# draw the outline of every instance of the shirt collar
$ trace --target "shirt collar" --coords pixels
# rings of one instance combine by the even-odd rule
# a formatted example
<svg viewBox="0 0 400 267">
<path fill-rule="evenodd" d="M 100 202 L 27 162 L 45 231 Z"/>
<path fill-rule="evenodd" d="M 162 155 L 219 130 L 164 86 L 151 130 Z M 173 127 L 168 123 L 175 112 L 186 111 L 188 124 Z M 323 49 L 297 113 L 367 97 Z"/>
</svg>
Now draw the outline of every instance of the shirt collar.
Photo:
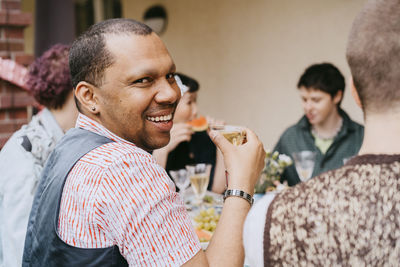
<svg viewBox="0 0 400 267">
<path fill-rule="evenodd" d="M 120 142 L 125 143 L 132 145 L 134 145 L 133 143 L 126 140 L 118 136 L 110 131 L 102 125 L 94 120 L 86 116 L 81 113 L 79 113 L 76 123 L 75 127 L 77 128 L 81 128 L 95 133 L 106 137 L 116 142 Z"/>
<path fill-rule="evenodd" d="M 342 109 L 340 107 L 338 110 L 339 115 L 342 117 L 343 121 L 342 127 L 339 133 L 341 132 L 348 131 L 353 131 L 355 130 L 355 126 L 353 125 L 351 120 L 347 113 Z M 298 124 L 302 129 L 307 130 L 311 129 L 311 125 L 308 120 L 306 116 L 305 115 L 299 120 Z"/>
</svg>

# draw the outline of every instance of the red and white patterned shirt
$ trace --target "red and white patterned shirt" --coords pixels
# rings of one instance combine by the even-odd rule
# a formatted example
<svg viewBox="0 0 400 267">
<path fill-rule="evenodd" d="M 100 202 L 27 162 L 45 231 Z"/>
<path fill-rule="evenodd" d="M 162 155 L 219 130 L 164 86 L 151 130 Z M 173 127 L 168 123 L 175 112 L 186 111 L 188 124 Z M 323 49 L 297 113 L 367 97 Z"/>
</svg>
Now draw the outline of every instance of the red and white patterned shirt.
<svg viewBox="0 0 400 267">
<path fill-rule="evenodd" d="M 201 248 L 182 200 L 176 192 L 174 185 L 163 168 L 156 163 L 151 154 L 112 133 L 98 123 L 83 115 L 79 114 L 76 126 L 96 133 L 105 136 L 114 141 L 103 145 L 89 152 L 78 161 L 69 173 L 63 190 L 60 208 L 58 229 L 60 238 L 69 245 L 82 248 L 104 248 L 117 245 L 122 256 L 126 259 L 130 266 L 180 266 L 194 256 Z"/>
</svg>

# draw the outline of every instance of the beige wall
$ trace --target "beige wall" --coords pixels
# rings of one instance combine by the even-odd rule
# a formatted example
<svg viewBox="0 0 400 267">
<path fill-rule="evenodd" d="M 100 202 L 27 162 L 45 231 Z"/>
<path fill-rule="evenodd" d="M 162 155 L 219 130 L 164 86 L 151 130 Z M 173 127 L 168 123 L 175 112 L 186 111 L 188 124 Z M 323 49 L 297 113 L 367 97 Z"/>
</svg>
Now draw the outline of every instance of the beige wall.
<svg viewBox="0 0 400 267">
<path fill-rule="evenodd" d="M 341 68 L 349 84 L 350 73 L 345 60 L 346 40 L 353 18 L 366 0 L 246 0 L 160 0 L 122 0 L 124 16 L 140 20 L 145 10 L 153 4 L 163 4 L 167 9 L 169 20 L 168 29 L 162 36 L 180 71 L 196 77 L 201 85 L 199 99 L 200 110 L 205 114 L 224 119 L 229 123 L 245 125 L 255 130 L 264 143 L 266 148 L 272 148 L 285 128 L 297 121 L 303 112 L 296 87 L 297 80 L 306 66 L 316 62 L 329 61 Z M 362 113 L 353 102 L 347 84 L 343 106 L 356 121 L 362 122 Z"/>
<path fill-rule="evenodd" d="M 25 43 L 24 41 L 25 49 L 25 53 L 32 55 L 34 54 L 34 31 L 35 11 L 35 0 L 22 0 L 21 3 L 21 11 L 24 12 L 31 13 L 32 15 L 32 24 L 25 28 L 24 33 L 24 37 Z"/>
<path fill-rule="evenodd" d="M 199 104 L 201 113 L 225 120 L 227 123 L 244 125 L 254 129 L 264 143 L 266 148 L 272 148 L 285 128 L 297 121 L 302 114 L 301 104 L 296 87 L 297 80 L 307 66 L 315 62 L 329 61 L 338 66 L 345 75 L 347 83 L 343 107 L 356 121 L 362 122 L 362 113 L 354 103 L 349 92 L 350 73 L 345 60 L 345 51 L 347 35 L 354 17 L 366 0 L 226 0 L 121 0 L 123 7 L 123 16 L 140 20 L 146 9 L 153 4 L 161 4 L 165 6 L 169 17 L 167 30 L 162 36 L 180 71 L 198 79 L 201 85 L 199 96 Z M 33 26 L 25 30 L 25 51 L 33 55 Z M 22 10 L 34 11 L 34 0 L 22 0 Z"/>
</svg>

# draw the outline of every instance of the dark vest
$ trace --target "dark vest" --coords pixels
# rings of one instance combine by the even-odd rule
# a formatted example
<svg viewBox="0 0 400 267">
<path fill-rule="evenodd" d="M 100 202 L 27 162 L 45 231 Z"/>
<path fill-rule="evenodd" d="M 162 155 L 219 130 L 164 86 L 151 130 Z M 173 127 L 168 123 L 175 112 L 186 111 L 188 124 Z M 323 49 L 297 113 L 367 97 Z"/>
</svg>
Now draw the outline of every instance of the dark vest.
<svg viewBox="0 0 400 267">
<path fill-rule="evenodd" d="M 25 243 L 22 266 L 87 266 L 128 266 L 127 262 L 120 254 L 117 246 L 105 248 L 79 248 L 71 246 L 67 244 L 59 238 L 57 229 L 58 223 L 60 203 L 64 185 L 69 172 L 79 159 L 92 150 L 106 143 L 113 142 L 110 139 L 83 129 L 74 128 L 67 132 L 57 145 L 53 152 L 50 156 L 43 170 L 39 185 L 35 196 L 29 220 Z"/>
</svg>

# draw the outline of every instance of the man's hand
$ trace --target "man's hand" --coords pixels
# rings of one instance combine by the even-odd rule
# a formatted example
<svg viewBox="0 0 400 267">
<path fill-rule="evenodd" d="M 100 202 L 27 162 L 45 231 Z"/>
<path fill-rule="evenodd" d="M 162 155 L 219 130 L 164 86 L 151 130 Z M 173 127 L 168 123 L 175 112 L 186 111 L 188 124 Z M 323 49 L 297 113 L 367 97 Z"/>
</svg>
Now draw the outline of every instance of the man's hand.
<svg viewBox="0 0 400 267">
<path fill-rule="evenodd" d="M 244 265 L 244 253 L 242 236 L 243 230 L 243 225 L 250 206 L 246 200 L 236 197 L 230 197 L 225 200 L 224 205 L 219 222 L 211 240 L 205 254 L 202 250 L 183 266 L 230 266 L 239 267 Z M 223 154 L 225 165 L 229 174 L 229 180 L 228 187 L 231 189 L 239 189 L 251 194 L 254 192 L 254 187 L 256 182 L 259 177 L 264 166 L 265 152 L 262 143 L 252 131 L 245 129 L 247 136 L 247 143 L 236 146 L 227 141 L 223 135 L 216 131 L 209 132 L 211 138 Z"/>
<path fill-rule="evenodd" d="M 223 154 L 225 166 L 229 175 L 228 188 L 233 189 L 239 189 L 253 195 L 255 185 L 265 164 L 265 151 L 261 142 L 255 134 L 250 129 L 245 129 L 247 138 L 247 143 L 237 146 L 233 145 L 223 137 L 224 136 L 216 131 L 210 131 L 210 136 L 214 142 L 219 148 Z"/>
</svg>

